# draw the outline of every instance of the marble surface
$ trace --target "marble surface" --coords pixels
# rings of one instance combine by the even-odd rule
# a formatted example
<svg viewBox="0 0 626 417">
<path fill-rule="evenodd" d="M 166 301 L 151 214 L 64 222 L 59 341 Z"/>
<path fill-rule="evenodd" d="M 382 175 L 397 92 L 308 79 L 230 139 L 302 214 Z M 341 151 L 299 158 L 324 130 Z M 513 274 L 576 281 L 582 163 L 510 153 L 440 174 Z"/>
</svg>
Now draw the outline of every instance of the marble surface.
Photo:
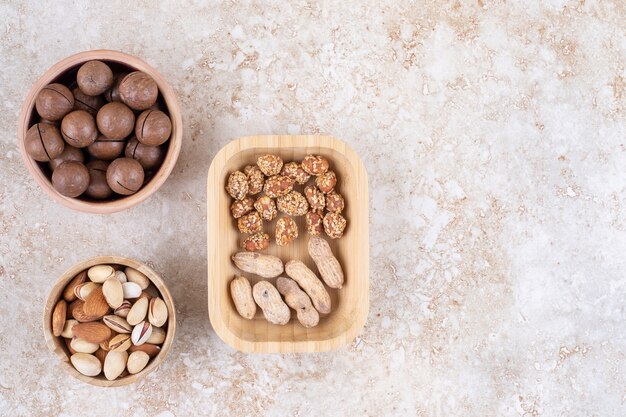
<svg viewBox="0 0 626 417">
<path fill-rule="evenodd" d="M 164 3 L 119 1 L 86 3 L 1 1 L 0 7 L 0 415 L 109 416 L 311 416 L 626 416 L 626 144 L 626 4 L 622 1 L 577 1 L 509 2 L 481 0 L 462 2 L 299 2 L 189 1 Z M 371 201 L 371 309 L 365 329 L 348 347 L 327 354 L 251 355 L 239 353 L 222 343 L 212 330 L 207 317 L 205 180 L 211 159 L 222 146 L 241 135 L 269 133 L 326 133 L 347 141 L 363 159 L 369 174 Z M 181 155 L 173 174 L 158 193 L 139 207 L 107 217 L 75 213 L 51 201 L 31 180 L 19 156 L 15 126 L 22 101 L 33 82 L 53 63 L 76 52 L 100 48 L 118 49 L 139 56 L 162 72 L 178 93 L 184 113 L 185 135 Z M 78 261 L 107 252 L 149 262 L 167 281 L 180 310 L 176 342 L 163 366 L 130 388 L 97 389 L 66 376 L 56 358 L 46 349 L 41 327 L 42 308 L 49 288 L 60 273 Z"/>
</svg>

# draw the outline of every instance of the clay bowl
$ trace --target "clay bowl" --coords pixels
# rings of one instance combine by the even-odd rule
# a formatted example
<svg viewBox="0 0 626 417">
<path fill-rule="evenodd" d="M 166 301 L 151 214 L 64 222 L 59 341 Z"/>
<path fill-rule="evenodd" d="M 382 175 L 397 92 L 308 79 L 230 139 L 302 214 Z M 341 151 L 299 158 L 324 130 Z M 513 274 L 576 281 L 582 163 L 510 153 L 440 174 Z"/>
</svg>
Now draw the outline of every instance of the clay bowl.
<svg viewBox="0 0 626 417">
<path fill-rule="evenodd" d="M 176 326 L 176 317 L 174 303 L 170 293 L 161 278 L 150 268 L 144 264 L 134 260 L 117 256 L 100 256 L 83 261 L 73 266 L 60 277 L 50 291 L 44 310 L 43 325 L 44 334 L 48 348 L 58 356 L 62 362 L 64 369 L 70 374 L 80 380 L 96 386 L 113 387 L 127 385 L 138 381 L 157 368 L 165 359 L 171 347 L 174 338 Z M 63 337 L 55 337 L 52 332 L 52 314 L 55 306 L 62 297 L 63 291 L 69 282 L 79 273 L 95 265 L 101 264 L 127 266 L 133 268 L 147 276 L 160 294 L 160 297 L 164 300 L 168 310 L 168 319 L 165 330 L 166 336 L 159 353 L 153 357 L 144 369 L 138 373 L 120 377 L 112 381 L 107 380 L 103 373 L 94 377 L 83 375 L 74 368 L 70 361 L 70 354 Z"/>
<path fill-rule="evenodd" d="M 40 77 L 30 90 L 23 104 L 18 124 L 18 139 L 20 150 L 25 164 L 31 175 L 43 190 L 54 199 L 70 209 L 91 213 L 104 214 L 125 210 L 142 202 L 158 190 L 172 171 L 179 155 L 182 141 L 183 132 L 181 110 L 176 96 L 173 89 L 157 71 L 139 58 L 118 51 L 104 50 L 93 50 L 79 53 L 64 59 L 53 66 Z M 92 200 L 86 197 L 70 198 L 61 194 L 51 185 L 51 171 L 46 163 L 37 162 L 27 154 L 24 144 L 24 138 L 27 131 L 39 118 L 35 108 L 35 102 L 37 95 L 42 88 L 51 83 L 58 82 L 67 85 L 73 81 L 80 66 L 89 60 L 100 60 L 108 64 L 115 71 L 124 71 L 129 72 L 137 70 L 147 73 L 155 80 L 159 89 L 159 99 L 157 103 L 163 111 L 169 114 L 172 124 L 172 130 L 170 138 L 166 143 L 167 149 L 163 163 L 153 175 L 138 192 L 129 196 L 117 196 L 113 199 L 104 201 Z"/>
</svg>

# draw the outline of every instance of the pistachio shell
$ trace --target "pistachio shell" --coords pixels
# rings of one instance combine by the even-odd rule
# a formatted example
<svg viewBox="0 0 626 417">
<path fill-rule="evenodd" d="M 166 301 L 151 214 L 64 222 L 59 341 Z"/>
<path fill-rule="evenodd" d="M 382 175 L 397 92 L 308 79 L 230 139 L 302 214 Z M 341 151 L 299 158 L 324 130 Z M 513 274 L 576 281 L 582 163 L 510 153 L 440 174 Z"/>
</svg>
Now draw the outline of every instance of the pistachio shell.
<svg viewBox="0 0 626 417">
<path fill-rule="evenodd" d="M 147 298 L 139 298 L 134 304 L 130 310 L 126 319 L 130 325 L 136 325 L 145 319 L 148 310 L 149 302 Z"/>
<path fill-rule="evenodd" d="M 96 356 L 90 354 L 84 353 L 74 353 L 70 358 L 70 360 L 75 369 L 82 374 L 88 376 L 97 376 L 101 371 L 102 367 L 100 362 Z"/>
<path fill-rule="evenodd" d="M 125 318 L 114 315 L 108 315 L 103 317 L 103 323 L 115 332 L 120 333 L 130 334 L 132 330 L 132 326 L 129 324 Z"/>
<path fill-rule="evenodd" d="M 145 343 L 156 344 L 161 344 L 164 342 L 166 334 L 164 329 L 157 327 L 152 327 L 152 331 L 151 334 L 145 342 Z"/>
<path fill-rule="evenodd" d="M 123 290 L 123 295 L 125 299 L 132 299 L 137 298 L 141 295 L 142 291 L 140 287 L 137 283 L 131 282 L 127 282 L 122 284 Z"/>
<path fill-rule="evenodd" d="M 99 348 L 99 344 L 88 342 L 84 340 L 77 337 L 73 337 L 70 344 L 73 350 L 79 353 L 86 353 L 90 354 L 95 352 Z"/>
<path fill-rule="evenodd" d="M 115 277 L 120 283 L 124 283 L 128 281 L 126 275 L 123 271 L 118 270 L 116 271 L 115 272 Z"/>
<path fill-rule="evenodd" d="M 87 273 L 88 276 L 91 281 L 97 283 L 102 283 L 106 281 L 109 277 L 114 276 L 115 272 L 114 268 L 108 265 L 97 265 L 90 268 Z"/>
<path fill-rule="evenodd" d="M 74 289 L 74 293 L 77 298 L 83 301 L 85 301 L 90 294 L 96 289 L 100 287 L 100 284 L 92 282 L 86 282 L 77 285 Z"/>
<path fill-rule="evenodd" d="M 80 322 L 74 319 L 69 319 L 65 321 L 65 324 L 63 330 L 61 334 L 62 337 L 70 339 L 73 338 L 73 327 Z"/>
<path fill-rule="evenodd" d="M 167 320 L 168 316 L 168 312 L 167 307 L 165 303 L 162 299 L 157 297 L 150 300 L 148 312 L 148 318 L 150 322 L 153 326 L 160 327 L 164 325 Z"/>
<path fill-rule="evenodd" d="M 151 357 L 157 356 L 161 349 L 160 346 L 159 346 L 152 344 L 144 343 L 144 344 L 137 346 L 138 345 L 133 345 L 129 348 L 129 352 L 142 351 L 146 353 Z"/>
<path fill-rule="evenodd" d="M 128 353 L 125 351 L 110 351 L 106 356 L 104 364 L 104 371 L 105 377 L 109 380 L 113 380 L 120 376 L 125 369 L 128 358 Z"/>
<path fill-rule="evenodd" d="M 124 300 L 124 296 L 122 284 L 119 280 L 114 277 L 109 277 L 104 283 L 102 287 L 105 298 L 110 307 L 114 309 L 120 306 Z"/>
<path fill-rule="evenodd" d="M 132 343 L 135 345 L 140 345 L 147 342 L 151 336 L 153 329 L 152 325 L 148 322 L 144 321 L 135 326 L 131 335 Z"/>
<path fill-rule="evenodd" d="M 150 281 L 147 276 L 133 268 L 127 267 L 125 271 L 128 281 L 128 282 L 132 282 L 138 284 L 142 290 L 146 289 L 149 285 Z"/>
<path fill-rule="evenodd" d="M 132 306 L 132 305 L 129 301 L 125 300 L 122 303 L 122 305 L 114 310 L 114 314 L 119 317 L 126 318 Z"/>
<path fill-rule="evenodd" d="M 74 292 L 74 288 L 78 285 L 86 281 L 87 277 L 87 271 L 83 271 L 75 276 L 71 281 L 65 288 L 63 292 L 63 298 L 68 302 L 72 302 L 77 298 Z"/>
<path fill-rule="evenodd" d="M 150 357 L 146 352 L 140 351 L 136 351 L 131 353 L 128 357 L 127 363 L 127 367 L 130 374 L 135 374 L 143 370 L 149 361 Z"/>
<path fill-rule="evenodd" d="M 129 349 L 132 343 L 130 334 L 119 334 L 109 341 L 109 351 L 125 351 Z"/>
</svg>

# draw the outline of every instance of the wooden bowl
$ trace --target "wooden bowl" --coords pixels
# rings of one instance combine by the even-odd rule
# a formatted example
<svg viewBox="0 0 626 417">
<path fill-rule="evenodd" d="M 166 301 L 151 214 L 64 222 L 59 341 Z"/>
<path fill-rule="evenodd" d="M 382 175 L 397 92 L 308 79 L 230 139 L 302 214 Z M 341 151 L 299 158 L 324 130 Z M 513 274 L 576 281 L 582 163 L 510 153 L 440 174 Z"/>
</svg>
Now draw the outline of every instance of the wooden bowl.
<svg viewBox="0 0 626 417">
<path fill-rule="evenodd" d="M 20 150 L 25 164 L 32 176 L 44 191 L 54 199 L 69 208 L 89 213 L 104 214 L 125 210 L 144 201 L 162 185 L 173 170 L 180 152 L 183 131 L 181 110 L 176 96 L 173 89 L 156 70 L 138 58 L 118 51 L 104 50 L 94 50 L 79 53 L 64 59 L 50 68 L 33 86 L 29 92 L 22 107 L 18 125 L 18 138 Z M 28 128 L 36 122 L 38 117 L 35 108 L 35 101 L 38 93 L 45 86 L 53 82 L 61 82 L 67 84 L 75 75 L 80 65 L 91 60 L 101 60 L 118 70 L 125 70 L 130 71 L 139 70 L 148 74 L 154 79 L 158 86 L 162 102 L 170 116 L 172 124 L 172 130 L 166 155 L 162 165 L 151 180 L 147 183 L 135 194 L 128 196 L 121 196 L 115 200 L 99 201 L 82 198 L 70 198 L 59 193 L 52 185 L 50 178 L 50 171 L 46 163 L 37 162 L 27 154 L 24 143 L 24 138 Z"/>
<path fill-rule="evenodd" d="M 225 146 L 215 157 L 209 170 L 207 190 L 208 252 L 208 305 L 211 324 L 220 338 L 236 349 L 247 352 L 316 352 L 332 350 L 353 340 L 365 323 L 369 307 L 369 245 L 368 226 L 369 220 L 367 175 L 364 165 L 355 152 L 344 143 L 331 137 L 319 136 L 253 136 L 238 139 Z M 238 314 L 230 295 L 229 284 L 235 275 L 244 275 L 253 285 L 263 278 L 237 270 L 231 261 L 231 255 L 239 251 L 240 234 L 230 212 L 231 198 L 224 190 L 229 174 L 236 170 L 242 170 L 247 164 L 255 164 L 258 157 L 267 153 L 278 154 L 286 162 L 294 160 L 300 161 L 308 154 L 321 155 L 329 159 L 332 170 L 336 172 L 338 178 L 337 191 L 344 196 L 346 203 L 344 214 L 349 221 L 343 238 L 335 240 L 325 237 L 342 266 L 345 274 L 345 283 L 341 290 L 327 288 L 331 296 L 332 310 L 330 314 L 321 317 L 318 326 L 308 329 L 302 326 L 296 319 L 293 310 L 291 322 L 283 326 L 271 324 L 265 320 L 260 309 L 252 320 L 246 320 Z M 264 225 L 264 229 L 273 238 L 269 249 L 262 252 L 280 257 L 285 262 L 298 258 L 317 274 L 317 269 L 307 251 L 308 235 L 305 228 L 304 217 L 295 217 L 299 230 L 299 238 L 286 247 L 279 247 L 273 240 L 275 221 Z"/>
<path fill-rule="evenodd" d="M 44 309 L 43 320 L 44 334 L 48 348 L 58 356 L 63 363 L 63 367 L 73 376 L 80 380 L 96 386 L 111 387 L 123 386 L 136 382 L 157 368 L 165 359 L 174 339 L 176 324 L 176 314 L 173 300 L 170 293 L 162 279 L 149 267 L 135 260 L 117 256 L 99 256 L 76 264 L 64 273 L 57 281 L 51 290 Z M 168 309 L 168 320 L 165 340 L 161 346 L 161 350 L 148 364 L 143 370 L 136 374 L 130 374 L 112 381 L 107 380 L 102 374 L 95 377 L 86 376 L 77 371 L 70 362 L 70 354 L 66 347 L 62 337 L 55 337 L 52 332 L 52 313 L 56 304 L 62 297 L 63 290 L 72 279 L 79 273 L 95 265 L 101 264 L 116 264 L 131 267 L 146 275 L 158 290 Z"/>
</svg>

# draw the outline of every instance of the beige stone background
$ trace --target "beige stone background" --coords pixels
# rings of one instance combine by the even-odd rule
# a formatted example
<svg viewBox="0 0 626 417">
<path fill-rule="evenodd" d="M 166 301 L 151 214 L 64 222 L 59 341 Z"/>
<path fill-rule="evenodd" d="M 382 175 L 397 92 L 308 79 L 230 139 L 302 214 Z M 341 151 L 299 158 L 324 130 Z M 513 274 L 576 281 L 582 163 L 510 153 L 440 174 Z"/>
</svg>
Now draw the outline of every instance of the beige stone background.
<svg viewBox="0 0 626 417">
<path fill-rule="evenodd" d="M 0 6 L 0 414 L 10 416 L 315 416 L 626 416 L 626 138 L 626 4 L 622 1 L 519 1 L 339 2 L 268 1 L 176 2 L 124 1 L 91 2 L 4 0 Z M 354 343 L 333 353 L 261 356 L 238 353 L 221 342 L 212 330 L 207 317 L 205 180 L 211 159 L 220 148 L 240 135 L 274 133 L 322 133 L 337 136 L 352 145 L 366 164 L 370 184 L 371 304 L 367 325 Z M 19 108 L 32 83 L 53 63 L 78 51 L 102 48 L 118 49 L 141 57 L 165 75 L 178 94 L 184 113 L 185 136 L 180 159 L 170 178 L 151 200 L 127 212 L 102 217 L 72 212 L 53 202 L 30 180 L 15 143 Z M 59 274 L 79 260 L 108 252 L 149 262 L 166 279 L 178 305 L 178 335 L 166 362 L 146 379 L 129 388 L 98 389 L 66 376 L 55 358 L 45 347 L 40 318 L 48 289 Z"/>
</svg>

